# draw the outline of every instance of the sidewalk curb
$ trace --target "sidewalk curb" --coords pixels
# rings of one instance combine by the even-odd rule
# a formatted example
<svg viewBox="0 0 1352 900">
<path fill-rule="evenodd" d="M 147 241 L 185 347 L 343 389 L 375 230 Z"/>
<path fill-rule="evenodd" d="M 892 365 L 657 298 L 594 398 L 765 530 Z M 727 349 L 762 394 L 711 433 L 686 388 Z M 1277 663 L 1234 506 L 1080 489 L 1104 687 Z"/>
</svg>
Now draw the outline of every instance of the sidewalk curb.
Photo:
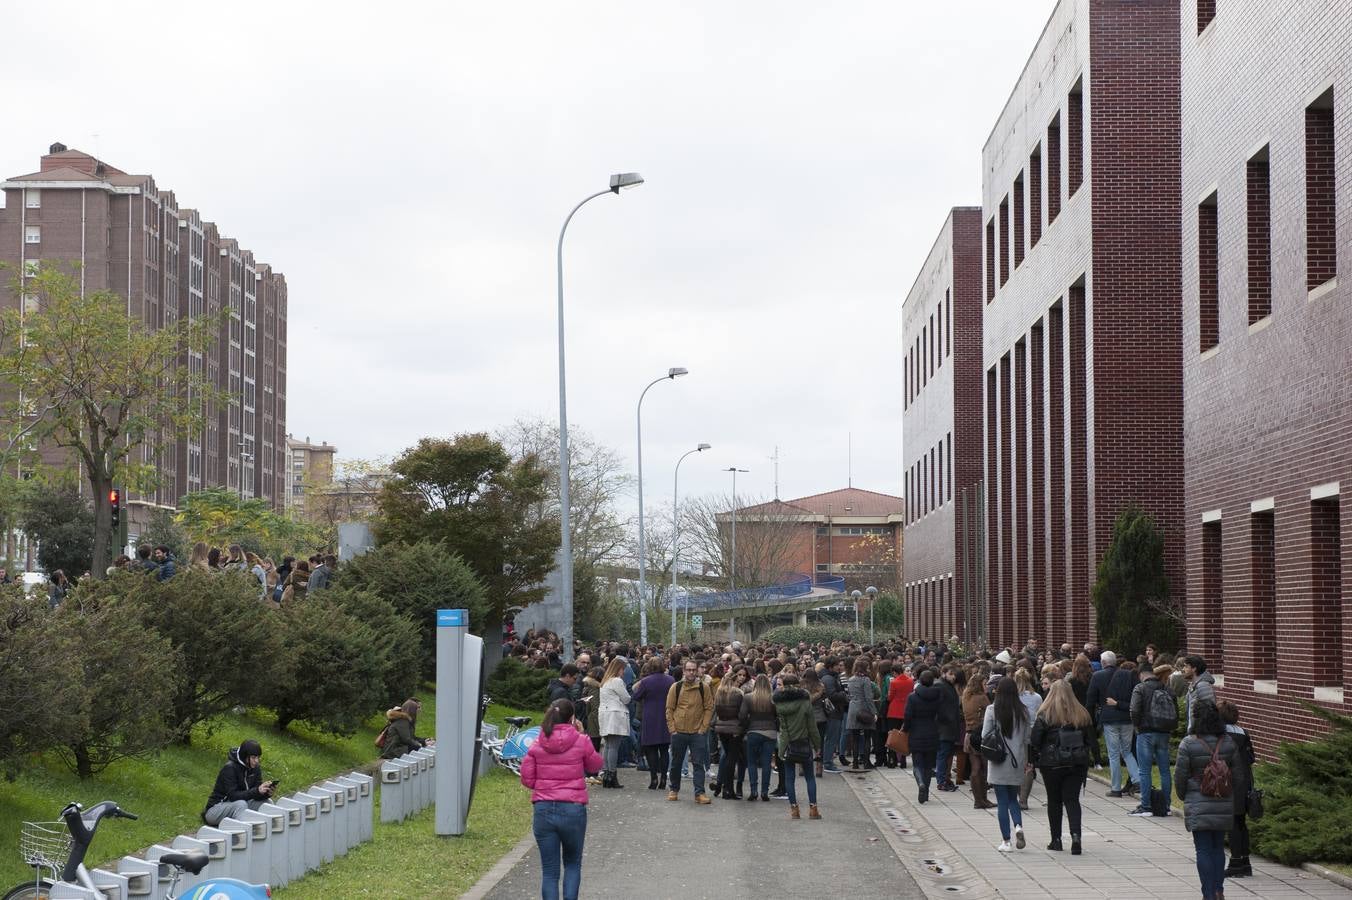
<svg viewBox="0 0 1352 900">
<path fill-rule="evenodd" d="M 491 868 L 465 893 L 461 896 L 461 900 L 481 900 L 508 875 L 511 870 L 530 852 L 534 845 L 534 835 L 529 830 L 526 835 Z"/>
<path fill-rule="evenodd" d="M 1352 889 L 1352 877 L 1343 874 L 1329 869 L 1316 863 L 1307 862 L 1300 865 L 1300 869 L 1344 888 Z M 1111 787 L 1111 781 L 1091 768 L 1088 773 L 1089 778 Z M 1276 864 L 1273 860 L 1259 856 L 1263 859 Z"/>
</svg>

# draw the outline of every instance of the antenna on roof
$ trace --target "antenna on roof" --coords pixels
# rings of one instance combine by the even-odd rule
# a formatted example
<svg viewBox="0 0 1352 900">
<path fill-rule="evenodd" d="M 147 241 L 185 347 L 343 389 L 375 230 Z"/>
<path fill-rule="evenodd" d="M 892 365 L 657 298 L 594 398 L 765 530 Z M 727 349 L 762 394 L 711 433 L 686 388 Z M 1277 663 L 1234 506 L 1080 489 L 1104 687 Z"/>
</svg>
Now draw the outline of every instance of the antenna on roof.
<svg viewBox="0 0 1352 900">
<path fill-rule="evenodd" d="M 774 498 L 777 502 L 780 498 L 779 485 L 779 450 L 777 445 L 775 445 L 774 454 L 767 458 L 773 461 L 774 465 Z"/>
<path fill-rule="evenodd" d="M 847 487 L 852 488 L 852 432 L 847 432 Z"/>
</svg>

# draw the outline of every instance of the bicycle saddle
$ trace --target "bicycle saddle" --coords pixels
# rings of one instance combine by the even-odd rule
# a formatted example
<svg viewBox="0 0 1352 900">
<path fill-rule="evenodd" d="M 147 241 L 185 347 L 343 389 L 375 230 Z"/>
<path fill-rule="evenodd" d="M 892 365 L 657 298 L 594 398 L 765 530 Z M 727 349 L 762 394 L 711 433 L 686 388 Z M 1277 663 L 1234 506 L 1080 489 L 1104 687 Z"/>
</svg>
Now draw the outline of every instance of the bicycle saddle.
<svg viewBox="0 0 1352 900">
<path fill-rule="evenodd" d="M 519 728 L 523 728 L 529 724 L 531 720 L 531 717 L 523 716 L 516 716 L 514 717 L 506 717 L 505 720 L 508 724 L 515 726 Z"/>
<path fill-rule="evenodd" d="M 198 851 L 189 851 L 187 852 L 175 852 L 162 855 L 158 861 L 164 864 L 172 865 L 187 871 L 194 875 L 198 874 L 209 863 L 209 857 L 206 852 Z"/>
</svg>

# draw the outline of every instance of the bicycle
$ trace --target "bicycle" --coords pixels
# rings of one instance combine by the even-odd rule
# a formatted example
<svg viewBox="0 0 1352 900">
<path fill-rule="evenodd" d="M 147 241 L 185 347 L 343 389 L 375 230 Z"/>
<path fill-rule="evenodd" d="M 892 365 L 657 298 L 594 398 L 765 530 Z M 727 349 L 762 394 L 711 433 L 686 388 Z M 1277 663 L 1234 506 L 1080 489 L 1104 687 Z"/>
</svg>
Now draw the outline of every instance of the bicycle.
<svg viewBox="0 0 1352 900">
<path fill-rule="evenodd" d="M 496 764 L 519 776 L 522 761 L 530 747 L 540 736 L 539 726 L 529 727 L 531 717 L 519 716 L 505 718 L 509 728 L 502 738 L 483 740 L 483 748 L 491 754 Z M 492 700 L 487 696 L 483 696 L 483 705 L 485 710 Z"/>
<path fill-rule="evenodd" d="M 21 829 L 20 847 L 25 863 L 35 869 L 34 879 L 11 888 L 0 900 L 48 900 L 52 889 L 57 883 L 78 885 L 104 895 L 83 862 L 99 825 L 106 818 L 138 819 L 136 815 L 121 809 L 113 801 L 103 801 L 85 810 L 77 803 L 70 803 L 61 812 L 59 822 L 24 822 Z M 209 897 L 213 900 L 262 900 L 272 896 L 269 885 L 253 885 L 232 878 L 212 879 L 194 890 L 192 897 Z M 173 875 L 165 895 L 165 900 L 178 900 L 175 890 L 184 870 L 195 876 L 207 866 L 210 857 L 202 851 L 164 853 L 157 862 L 173 869 Z M 44 869 L 51 871 L 51 878 L 43 878 Z"/>
</svg>

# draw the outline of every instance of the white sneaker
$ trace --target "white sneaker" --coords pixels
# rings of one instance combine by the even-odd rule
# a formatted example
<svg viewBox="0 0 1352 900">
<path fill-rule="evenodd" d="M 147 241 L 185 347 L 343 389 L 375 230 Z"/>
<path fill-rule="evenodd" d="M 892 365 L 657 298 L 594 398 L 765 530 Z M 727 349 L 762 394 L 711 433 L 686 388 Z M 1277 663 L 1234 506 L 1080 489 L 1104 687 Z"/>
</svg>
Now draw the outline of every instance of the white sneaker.
<svg viewBox="0 0 1352 900">
<path fill-rule="evenodd" d="M 1009 853 L 1013 851 L 1013 847 L 1011 845 L 1008 841 L 1003 841 L 998 845 L 997 850 L 1003 853 Z"/>
<path fill-rule="evenodd" d="M 1022 827 L 1017 825 L 1014 829 L 1015 845 L 1017 849 L 1024 849 L 1026 845 L 1025 835 Z"/>
</svg>

